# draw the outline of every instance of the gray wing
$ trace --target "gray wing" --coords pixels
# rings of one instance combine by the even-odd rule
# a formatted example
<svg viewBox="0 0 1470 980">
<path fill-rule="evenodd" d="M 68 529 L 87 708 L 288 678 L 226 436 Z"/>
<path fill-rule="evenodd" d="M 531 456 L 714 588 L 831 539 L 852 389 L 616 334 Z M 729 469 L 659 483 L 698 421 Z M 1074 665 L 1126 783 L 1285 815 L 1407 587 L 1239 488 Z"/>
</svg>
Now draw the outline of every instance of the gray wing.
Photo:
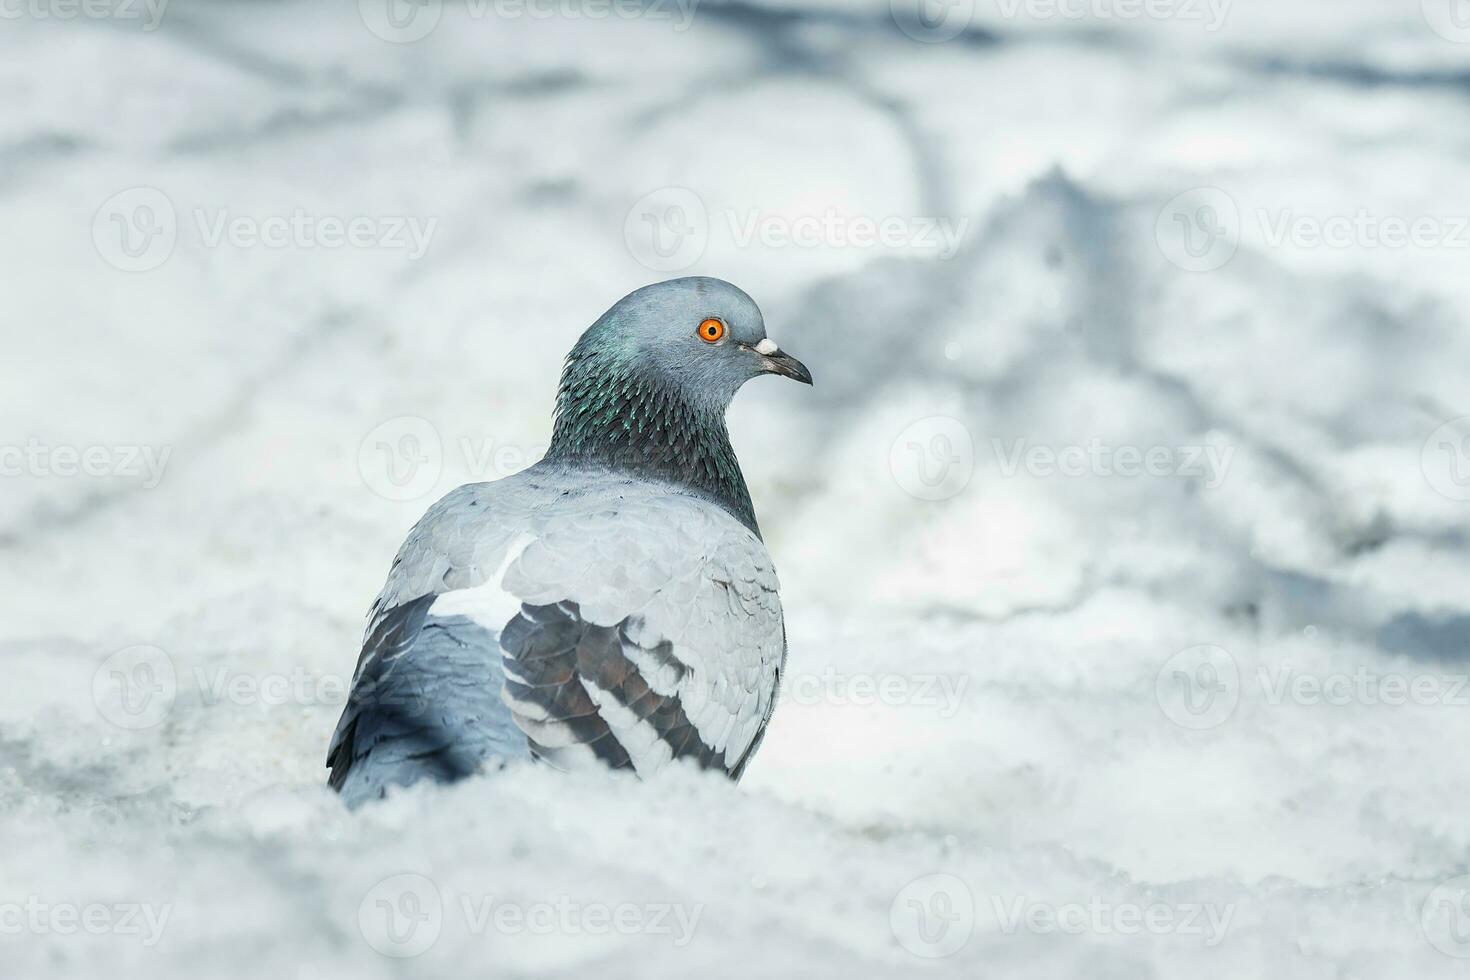
<svg viewBox="0 0 1470 980">
<path fill-rule="evenodd" d="M 640 497 L 631 494 L 583 508 L 542 529 L 508 567 L 503 586 L 527 605 L 502 633 L 507 701 L 537 756 L 568 767 L 593 757 L 614 766 L 623 752 L 638 773 L 650 773 L 675 758 L 687 758 L 738 776 L 772 712 L 785 646 L 777 579 L 761 540 L 721 509 L 698 498 L 664 492 Z M 596 740 L 567 727 L 556 707 L 546 708 L 548 685 L 584 709 L 590 701 L 609 735 Z M 532 673 L 550 650 L 565 669 L 548 677 Z"/>
<path fill-rule="evenodd" d="M 412 659 L 371 658 L 354 682 L 352 696 L 334 739 L 328 763 L 332 770 L 329 781 L 350 807 L 383 796 L 390 786 L 405 786 L 425 777 L 446 783 L 467 776 L 496 761 L 525 757 L 525 738 L 512 723 L 500 699 L 502 684 L 500 668 L 486 651 L 495 648 L 496 636 L 464 616 L 423 618 L 429 600 L 407 606 L 395 620 L 414 630 Z"/>
<path fill-rule="evenodd" d="M 420 648 L 417 640 L 435 598 L 453 594 L 455 610 L 474 610 L 481 597 L 502 592 L 520 603 L 492 640 L 482 638 L 480 658 L 466 677 L 498 658 L 505 680 L 495 690 L 532 755 L 563 769 L 590 763 L 651 773 L 673 759 L 690 759 L 738 777 L 757 745 L 773 708 L 786 646 L 775 573 L 761 540 L 717 506 L 674 489 L 615 478 L 538 472 L 535 467 L 518 478 L 462 487 L 433 506 L 406 539 L 372 613 L 353 691 L 383 674 L 411 684 L 421 670 L 439 675 L 449 668 L 422 662 L 439 648 Z M 363 723 L 348 706 L 329 752 L 335 786 L 363 759 Z"/>
</svg>

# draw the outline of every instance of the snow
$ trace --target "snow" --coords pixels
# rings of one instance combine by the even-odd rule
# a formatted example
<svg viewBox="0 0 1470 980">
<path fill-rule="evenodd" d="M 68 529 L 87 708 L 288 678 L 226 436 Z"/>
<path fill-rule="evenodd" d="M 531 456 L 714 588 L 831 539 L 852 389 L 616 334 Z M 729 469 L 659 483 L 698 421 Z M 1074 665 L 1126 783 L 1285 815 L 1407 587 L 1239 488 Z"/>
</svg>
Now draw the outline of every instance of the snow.
<svg viewBox="0 0 1470 980">
<path fill-rule="evenodd" d="M 692 18 L 576 15 L 592 5 L 445 4 L 427 37 L 393 44 L 367 30 L 374 4 L 168 4 L 154 31 L 137 20 L 42 17 L 65 3 L 15 4 L 0 33 L 4 362 L 0 364 L 0 592 L 7 596 L 0 642 L 0 957 L 6 977 L 837 976 L 1462 977 L 1470 954 L 1470 771 L 1470 431 L 1465 122 L 1470 51 L 1446 3 L 1234 1 L 1215 30 L 1180 16 L 1123 18 L 1127 3 L 983 2 L 950 41 L 914 40 L 881 3 L 702 2 Z M 322 763 L 369 603 L 405 530 L 439 493 L 522 468 L 544 448 L 559 361 L 581 328 L 632 287 L 682 272 L 735 280 L 762 303 L 773 339 L 813 368 L 816 388 L 760 380 L 738 397 L 730 424 L 783 585 L 791 650 L 785 700 L 741 785 L 680 770 L 647 784 L 521 769 L 447 788 L 422 786 L 350 815 L 325 786 Z M 128 254 L 119 229 L 172 234 Z M 340 244 L 355 218 L 370 245 Z"/>
</svg>

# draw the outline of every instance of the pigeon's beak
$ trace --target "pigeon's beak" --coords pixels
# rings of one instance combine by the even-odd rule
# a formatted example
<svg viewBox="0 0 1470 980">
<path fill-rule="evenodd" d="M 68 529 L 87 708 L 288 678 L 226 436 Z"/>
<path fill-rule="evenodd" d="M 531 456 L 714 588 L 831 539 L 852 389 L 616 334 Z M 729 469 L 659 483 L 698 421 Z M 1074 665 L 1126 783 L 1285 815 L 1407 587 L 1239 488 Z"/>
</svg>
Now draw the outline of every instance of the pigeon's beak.
<svg viewBox="0 0 1470 980">
<path fill-rule="evenodd" d="M 761 340 L 758 344 L 748 348 L 760 357 L 763 371 L 787 377 L 808 385 L 813 383 L 810 371 L 800 361 L 781 350 L 774 342 L 767 338 Z"/>
</svg>

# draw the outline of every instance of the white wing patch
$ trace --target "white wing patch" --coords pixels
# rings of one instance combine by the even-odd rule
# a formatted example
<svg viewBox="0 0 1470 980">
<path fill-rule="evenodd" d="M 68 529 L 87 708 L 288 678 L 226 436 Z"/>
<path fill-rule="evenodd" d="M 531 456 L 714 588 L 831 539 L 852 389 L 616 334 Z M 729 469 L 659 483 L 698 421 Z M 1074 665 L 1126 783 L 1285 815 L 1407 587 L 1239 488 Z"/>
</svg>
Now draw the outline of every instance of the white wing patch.
<svg viewBox="0 0 1470 980">
<path fill-rule="evenodd" d="M 433 608 L 434 614 L 440 616 L 461 615 L 497 634 L 519 610 L 520 600 L 503 586 L 505 573 L 513 563 L 535 539 L 533 535 L 523 532 L 516 537 L 507 548 L 499 566 L 484 583 L 471 587 L 445 592 L 436 599 Z"/>
</svg>

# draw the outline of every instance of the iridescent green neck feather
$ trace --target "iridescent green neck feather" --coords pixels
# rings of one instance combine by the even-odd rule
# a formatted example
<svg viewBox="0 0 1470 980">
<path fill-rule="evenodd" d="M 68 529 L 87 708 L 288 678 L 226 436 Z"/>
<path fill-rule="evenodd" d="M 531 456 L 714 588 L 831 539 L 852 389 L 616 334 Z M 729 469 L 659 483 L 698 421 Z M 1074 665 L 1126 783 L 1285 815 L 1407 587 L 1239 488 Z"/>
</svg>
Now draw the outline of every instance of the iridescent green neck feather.
<svg viewBox="0 0 1470 980">
<path fill-rule="evenodd" d="M 547 455 L 548 460 L 599 464 L 634 475 L 688 487 L 726 508 L 738 520 L 759 536 L 750 496 L 728 435 L 724 417 L 729 394 L 686 392 L 681 386 L 657 375 L 639 358 L 585 336 L 569 353 L 559 388 L 553 436 Z"/>
</svg>

